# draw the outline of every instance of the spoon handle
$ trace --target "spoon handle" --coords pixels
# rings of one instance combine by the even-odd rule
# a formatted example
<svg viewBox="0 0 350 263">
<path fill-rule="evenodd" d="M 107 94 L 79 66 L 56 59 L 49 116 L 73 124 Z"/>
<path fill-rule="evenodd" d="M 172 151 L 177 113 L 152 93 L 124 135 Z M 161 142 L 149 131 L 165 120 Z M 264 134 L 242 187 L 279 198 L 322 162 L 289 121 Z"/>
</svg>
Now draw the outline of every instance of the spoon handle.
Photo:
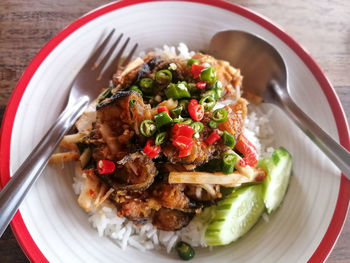
<svg viewBox="0 0 350 263">
<path fill-rule="evenodd" d="M 332 138 L 324 131 L 309 117 L 297 106 L 286 92 L 282 90 L 277 84 L 271 86 L 275 93 L 280 99 L 280 105 L 287 114 L 294 122 L 323 152 L 344 174 L 350 181 L 350 153 L 342 146 L 338 143 Z"/>
</svg>

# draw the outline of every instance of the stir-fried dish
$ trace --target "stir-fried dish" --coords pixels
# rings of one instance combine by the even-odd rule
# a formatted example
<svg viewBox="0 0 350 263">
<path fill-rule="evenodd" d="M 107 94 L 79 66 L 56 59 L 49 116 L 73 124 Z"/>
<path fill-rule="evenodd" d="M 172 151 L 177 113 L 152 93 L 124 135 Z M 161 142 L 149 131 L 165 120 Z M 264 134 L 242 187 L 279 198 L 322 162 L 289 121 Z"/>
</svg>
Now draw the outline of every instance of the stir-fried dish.
<svg viewBox="0 0 350 263">
<path fill-rule="evenodd" d="M 238 186 L 244 183 L 264 180 L 266 171 L 256 167 L 258 155 L 255 148 L 242 133 L 245 118 L 247 114 L 247 101 L 241 97 L 241 87 L 242 77 L 239 71 L 224 61 L 199 53 L 186 61 L 177 57 L 166 58 L 149 53 L 143 59 L 137 58 L 124 68 L 119 68 L 113 78 L 113 85 L 102 92 L 96 100 L 95 109 L 85 113 L 76 123 L 77 133 L 65 137 L 61 145 L 77 151 L 55 155 L 54 159 L 80 160 L 81 166 L 86 175 L 84 187 L 77 202 L 87 211 L 108 199 L 118 208 L 118 216 L 128 218 L 138 224 L 150 220 L 159 229 L 170 231 L 178 230 L 187 225 L 195 214 L 212 205 L 222 197 L 221 189 Z"/>
</svg>

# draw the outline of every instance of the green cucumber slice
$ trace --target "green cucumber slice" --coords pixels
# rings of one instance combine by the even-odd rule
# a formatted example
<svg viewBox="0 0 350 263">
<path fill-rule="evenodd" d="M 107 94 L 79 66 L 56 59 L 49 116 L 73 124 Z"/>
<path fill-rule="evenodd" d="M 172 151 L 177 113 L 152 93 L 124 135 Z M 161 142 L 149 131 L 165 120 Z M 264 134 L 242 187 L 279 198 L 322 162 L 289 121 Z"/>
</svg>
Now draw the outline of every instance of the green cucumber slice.
<svg viewBox="0 0 350 263">
<path fill-rule="evenodd" d="M 250 186 L 240 188 L 230 194 L 222 200 L 221 199 L 215 207 L 215 215 L 207 227 L 205 234 L 205 240 L 207 244 L 211 246 L 226 245 L 236 240 L 250 230 L 258 220 L 265 208 L 263 198 L 262 185 L 252 185 Z"/>
<path fill-rule="evenodd" d="M 292 157 L 288 151 L 281 147 L 273 152 L 271 158 L 267 158 L 259 161 L 259 166 L 263 168 L 267 171 L 267 175 L 263 183 L 264 189 L 264 202 L 268 213 L 270 214 L 274 212 L 280 205 L 286 193 L 289 184 L 292 167 Z"/>
</svg>

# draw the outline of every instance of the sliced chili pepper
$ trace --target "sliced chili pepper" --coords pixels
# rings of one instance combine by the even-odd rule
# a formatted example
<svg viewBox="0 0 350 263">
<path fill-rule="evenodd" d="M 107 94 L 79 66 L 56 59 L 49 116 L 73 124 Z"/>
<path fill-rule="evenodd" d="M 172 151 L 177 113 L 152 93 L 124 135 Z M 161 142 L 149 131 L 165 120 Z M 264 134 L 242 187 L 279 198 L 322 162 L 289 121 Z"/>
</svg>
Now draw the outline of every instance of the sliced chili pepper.
<svg viewBox="0 0 350 263">
<path fill-rule="evenodd" d="M 205 89 L 206 88 L 206 84 L 208 83 L 205 82 L 197 82 L 196 85 L 197 88 L 200 89 Z"/>
<path fill-rule="evenodd" d="M 230 148 L 234 148 L 235 144 L 235 140 L 234 136 L 226 131 L 224 131 L 223 136 L 223 140 L 224 144 L 230 147 Z"/>
<path fill-rule="evenodd" d="M 144 120 L 140 125 L 139 129 L 142 135 L 146 137 L 151 137 L 155 134 L 156 130 L 156 126 L 154 122 L 151 120 Z"/>
<path fill-rule="evenodd" d="M 240 165 L 244 166 L 248 165 L 250 166 L 254 166 L 257 164 L 258 160 L 258 156 L 257 151 L 254 145 L 243 135 L 241 135 L 239 141 L 236 143 L 235 148 L 236 149 L 241 153 L 242 153 L 244 157 L 240 160 Z"/>
<path fill-rule="evenodd" d="M 159 133 L 156 135 L 155 142 L 156 145 L 160 145 L 163 144 L 166 140 L 167 136 L 167 132 L 163 132 Z"/>
<path fill-rule="evenodd" d="M 194 132 L 197 133 L 201 132 L 204 128 L 204 124 L 201 122 L 193 122 L 195 123 L 191 123 L 191 125 L 194 129 Z"/>
<path fill-rule="evenodd" d="M 181 115 L 182 109 L 182 108 L 183 107 L 179 106 L 175 108 L 171 110 L 170 109 L 171 117 L 176 118 L 177 118 Z"/>
<path fill-rule="evenodd" d="M 179 150 L 179 154 L 178 157 L 186 157 L 190 155 L 192 151 L 192 145 L 190 148 L 182 150 Z"/>
<path fill-rule="evenodd" d="M 167 107 L 165 106 L 159 106 L 157 109 L 158 113 L 164 112 L 164 111 L 168 113 L 169 117 L 170 115 L 170 113 Z"/>
<path fill-rule="evenodd" d="M 208 96 L 201 98 L 200 103 L 202 105 L 203 105 L 205 111 L 209 111 L 213 109 L 216 104 L 216 101 L 214 97 L 210 96 Z"/>
<path fill-rule="evenodd" d="M 229 174 L 233 172 L 235 163 L 236 163 L 237 159 L 237 155 L 236 155 L 232 153 L 227 153 L 223 156 L 222 163 L 222 172 L 225 174 Z"/>
<path fill-rule="evenodd" d="M 171 118 L 167 112 L 164 111 L 154 115 L 154 118 L 156 126 L 158 129 L 162 129 L 164 127 L 170 126 L 173 122 L 172 118 Z"/>
<path fill-rule="evenodd" d="M 196 121 L 201 121 L 204 116 L 204 107 L 202 105 L 198 104 L 198 101 L 194 99 L 192 99 L 189 104 L 188 107 L 188 111 L 192 119 Z"/>
<path fill-rule="evenodd" d="M 179 136 L 173 141 L 173 145 L 178 149 L 181 150 L 186 150 L 190 148 L 191 148 L 194 143 L 192 139 L 184 136 Z"/>
<path fill-rule="evenodd" d="M 192 64 L 191 68 L 191 72 L 194 78 L 199 78 L 200 75 L 202 70 L 204 69 L 204 66 L 199 65 L 195 64 Z"/>
<path fill-rule="evenodd" d="M 107 174 L 112 173 L 115 169 L 115 163 L 113 161 L 107 160 L 99 160 L 97 163 L 97 169 L 99 174 Z"/>
<path fill-rule="evenodd" d="M 198 66 L 199 62 L 199 61 L 195 59 L 191 58 L 189 60 L 188 58 L 187 65 L 188 66 L 192 66 L 193 64 L 197 64 Z"/>
<path fill-rule="evenodd" d="M 220 135 L 215 131 L 211 133 L 205 141 L 208 145 L 210 145 L 214 143 L 220 139 Z"/>
<path fill-rule="evenodd" d="M 203 82 L 204 81 L 212 83 L 215 82 L 216 78 L 216 73 L 215 68 L 211 66 L 212 67 L 208 67 L 202 70 L 201 70 L 200 74 L 200 78 Z"/>
<path fill-rule="evenodd" d="M 183 98 L 190 98 L 191 96 L 190 92 L 188 90 L 187 85 L 188 84 L 184 81 L 180 82 L 176 83 L 178 84 L 172 83 L 170 83 L 166 89 L 164 91 L 165 95 L 170 99 L 171 98 L 177 100 Z"/>
<path fill-rule="evenodd" d="M 222 122 L 226 121 L 228 117 L 228 113 L 224 108 L 220 108 L 220 109 L 215 110 L 212 115 L 212 119 L 217 122 Z"/>
<path fill-rule="evenodd" d="M 161 70 L 156 73 L 155 78 L 156 82 L 162 85 L 164 85 L 170 83 L 172 79 L 172 74 L 169 70 L 163 69 L 165 70 Z"/>
<path fill-rule="evenodd" d="M 155 145 L 155 141 L 153 139 L 149 139 L 146 144 L 143 150 L 143 151 L 146 155 L 152 159 L 156 157 L 160 152 L 161 151 L 161 147 L 159 145 Z"/>
<path fill-rule="evenodd" d="M 175 139 L 180 136 L 184 136 L 190 138 L 192 138 L 194 131 L 193 127 L 187 124 L 183 124 L 177 123 L 172 127 L 171 132 L 171 136 L 174 140 Z"/>
<path fill-rule="evenodd" d="M 216 121 L 212 120 L 208 122 L 210 123 L 208 124 L 210 128 L 214 129 L 218 127 L 218 123 Z"/>
</svg>

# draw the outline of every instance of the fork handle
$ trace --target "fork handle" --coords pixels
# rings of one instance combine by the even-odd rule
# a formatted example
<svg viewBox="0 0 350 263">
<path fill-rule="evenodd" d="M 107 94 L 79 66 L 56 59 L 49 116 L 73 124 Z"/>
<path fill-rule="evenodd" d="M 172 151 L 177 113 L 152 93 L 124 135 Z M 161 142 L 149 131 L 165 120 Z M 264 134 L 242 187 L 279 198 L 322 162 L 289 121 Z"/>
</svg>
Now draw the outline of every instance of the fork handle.
<svg viewBox="0 0 350 263">
<path fill-rule="evenodd" d="M 282 108 L 287 114 L 307 136 L 311 139 L 328 158 L 341 170 L 346 177 L 350 180 L 350 153 L 342 146 L 338 143 L 324 131 L 309 117 L 295 104 L 288 94 L 281 89 L 278 85 L 272 85 L 273 90 L 280 100 L 281 106 Z"/>
<path fill-rule="evenodd" d="M 59 116 L 56 122 L 48 131 L 11 178 L 0 192 L 0 238 L 12 219 L 22 201 L 47 164 L 50 157 L 63 137 L 87 107 L 89 101 L 88 97 L 83 96 L 71 107 L 66 107 L 64 111 Z"/>
</svg>

